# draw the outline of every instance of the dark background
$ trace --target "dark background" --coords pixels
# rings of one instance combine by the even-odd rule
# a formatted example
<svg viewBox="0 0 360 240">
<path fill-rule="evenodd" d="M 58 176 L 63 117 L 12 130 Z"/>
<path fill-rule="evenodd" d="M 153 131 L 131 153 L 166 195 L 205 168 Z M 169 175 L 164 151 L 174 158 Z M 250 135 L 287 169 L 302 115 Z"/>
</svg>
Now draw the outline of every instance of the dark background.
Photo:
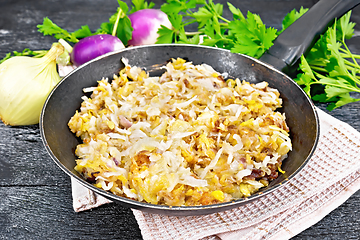
<svg viewBox="0 0 360 240">
<path fill-rule="evenodd" d="M 79 213 L 75 213 L 72 208 L 71 185 L 69 177 L 58 168 L 52 161 L 46 152 L 42 144 L 38 126 L 10 127 L 0 123 L 0 239 L 141 239 L 140 231 L 131 210 L 116 204 L 108 204 L 92 210 Z M 0 0 L 0 60 L 7 53 L 14 50 L 21 51 L 25 48 L 29 48 L 33 50 L 44 49 L 49 49 L 55 39 L 37 32 L 37 24 L 41 24 L 44 17 L 48 16 L 53 22 L 69 31 L 73 31 L 87 24 L 93 32 L 114 13 L 118 5 L 116 0 Z M 360 190 L 342 205 L 331 213 L 318 223 L 292 239 L 360 239 Z M 238 1 L 232 0 L 232 4 L 241 9 L 244 14 L 248 11 L 259 14 L 266 25 L 281 29 L 281 22 L 286 13 L 295 8 L 310 7 L 318 1 L 306 0 L 256 0 Z M 360 132 L 360 101 L 334 110 L 330 114 L 348 123 Z M 352 15 L 352 20 L 357 23 L 355 36 L 347 43 L 354 53 L 360 54 L 360 7 L 356 7 Z M 154 1 L 158 8 L 164 1 Z M 225 10 L 224 16 L 230 19 L 230 13 Z M 321 109 L 325 109 L 325 105 L 317 104 Z M 213 2 L 225 3 L 225 1 L 217 1 Z"/>
</svg>

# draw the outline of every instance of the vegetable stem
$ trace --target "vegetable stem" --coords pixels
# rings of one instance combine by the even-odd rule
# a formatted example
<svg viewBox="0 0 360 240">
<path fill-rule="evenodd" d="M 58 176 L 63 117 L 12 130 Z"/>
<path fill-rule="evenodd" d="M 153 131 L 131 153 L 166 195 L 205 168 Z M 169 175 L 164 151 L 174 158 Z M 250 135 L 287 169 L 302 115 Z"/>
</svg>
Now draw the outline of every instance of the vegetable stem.
<svg viewBox="0 0 360 240">
<path fill-rule="evenodd" d="M 228 28 L 229 26 L 229 24 L 227 23 L 219 23 L 220 25 L 220 27 L 224 28 Z"/>
<path fill-rule="evenodd" d="M 187 20 L 189 21 L 184 21 L 183 25 L 184 23 L 184 26 L 190 25 L 197 22 L 196 20 L 190 20 L 192 21 Z"/>
<path fill-rule="evenodd" d="M 202 34 L 202 32 L 185 32 L 185 35 L 188 36 L 193 36 L 198 34 Z"/>
<path fill-rule="evenodd" d="M 341 57 L 346 58 L 351 58 L 351 55 L 347 53 L 340 53 Z M 358 59 L 360 59 L 360 55 L 356 55 L 352 54 L 353 58 Z M 342 48 L 341 50 L 343 50 Z"/>
<path fill-rule="evenodd" d="M 348 60 L 344 59 L 345 64 L 348 66 L 353 67 L 350 69 L 357 69 L 359 72 L 360 69 L 358 64 L 354 64 L 354 63 Z"/>
<path fill-rule="evenodd" d="M 317 71 L 318 71 L 322 72 L 327 73 L 327 70 L 324 68 L 320 66 L 317 66 L 311 65 L 311 68 L 314 72 L 314 70 Z"/>
<path fill-rule="evenodd" d="M 360 92 L 360 89 L 355 88 L 351 87 L 347 87 L 346 85 L 335 84 L 331 83 L 327 83 L 321 82 L 317 80 L 318 81 L 316 81 L 309 83 L 310 85 L 317 84 L 325 85 L 335 87 L 342 89 L 346 89 L 350 91 Z"/>
<path fill-rule="evenodd" d="M 231 22 L 229 20 L 225 18 L 220 15 L 218 15 L 218 18 L 222 20 L 228 24 L 229 23 Z"/>
<path fill-rule="evenodd" d="M 123 13 L 123 11 L 120 7 L 119 9 L 115 23 L 113 28 L 112 35 L 115 36 L 116 36 L 117 29 L 121 14 Z"/>
<path fill-rule="evenodd" d="M 346 45 L 344 40 L 342 40 L 342 43 L 344 47 L 345 47 L 347 52 L 348 52 L 350 56 L 353 61 L 353 62 L 357 68 L 360 68 L 360 67 L 354 57 L 354 56 L 350 51 L 347 45 Z"/>
</svg>

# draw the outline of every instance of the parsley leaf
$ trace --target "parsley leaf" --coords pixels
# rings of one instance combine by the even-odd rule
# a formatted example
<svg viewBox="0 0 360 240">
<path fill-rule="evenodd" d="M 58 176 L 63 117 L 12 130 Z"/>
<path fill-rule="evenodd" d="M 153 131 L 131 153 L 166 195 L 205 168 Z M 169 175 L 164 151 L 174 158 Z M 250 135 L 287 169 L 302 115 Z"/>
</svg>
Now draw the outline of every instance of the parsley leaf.
<svg viewBox="0 0 360 240">
<path fill-rule="evenodd" d="M 43 24 L 37 25 L 38 31 L 44 34 L 45 35 L 51 35 L 55 37 L 57 39 L 63 39 L 66 41 L 75 43 L 79 41 L 75 35 L 74 33 L 70 33 L 66 30 L 63 29 L 54 23 L 47 17 L 45 17 L 43 21 Z M 82 27 L 85 28 L 87 27 Z"/>
<path fill-rule="evenodd" d="M 120 18 L 119 21 L 118 27 L 116 33 L 117 31 L 117 37 L 121 40 L 124 45 L 127 45 L 128 41 L 132 38 L 132 34 L 133 28 L 132 28 L 130 19 L 126 16 L 127 17 Z"/>
<path fill-rule="evenodd" d="M 112 31 L 114 24 L 115 23 L 105 22 L 101 24 L 99 29 L 96 30 L 95 34 L 112 34 Z"/>
<path fill-rule="evenodd" d="M 184 25 L 182 19 L 183 19 L 182 15 L 174 14 L 175 13 L 170 13 L 169 15 L 168 13 L 168 18 L 171 23 L 173 27 L 172 29 L 168 29 L 167 27 L 163 26 L 158 30 L 159 37 L 157 38 L 157 42 L 155 42 L 159 44 L 162 43 L 171 43 L 175 42 L 175 44 L 178 40 L 177 35 L 180 35 L 180 33 L 184 33 L 185 35 Z M 184 42 L 184 37 L 183 40 Z"/>
<path fill-rule="evenodd" d="M 191 37 L 187 37 L 185 33 L 186 32 L 180 32 L 179 36 L 179 40 L 178 43 L 191 44 L 199 44 L 200 40 L 200 39 L 199 35 L 195 35 Z"/>
<path fill-rule="evenodd" d="M 196 8 L 197 4 L 197 1 L 195 0 L 167 0 L 167 3 L 162 4 L 161 7 L 161 11 L 162 11 L 168 14 L 179 14 L 180 12 L 185 13 L 194 8 Z"/>
<path fill-rule="evenodd" d="M 80 39 L 93 35 L 88 25 L 84 25 L 86 26 L 81 26 L 81 28 L 73 32 L 72 35 L 78 39 Z"/>
<path fill-rule="evenodd" d="M 245 18 L 241 11 L 239 11 L 241 10 L 235 7 L 229 2 L 227 3 L 229 8 L 229 9 L 233 15 L 233 19 L 245 19 Z"/>
<path fill-rule="evenodd" d="M 296 9 L 294 9 L 285 16 L 282 22 L 282 30 L 278 33 L 280 34 L 282 32 L 299 18 L 305 13 L 308 11 L 308 8 L 304 8 L 302 6 L 298 12 Z"/>
<path fill-rule="evenodd" d="M 161 27 L 158 31 L 159 37 L 158 36 L 156 44 L 161 44 L 172 43 L 174 40 L 175 34 L 173 30 L 166 28 L 168 27 L 162 26 Z"/>
<path fill-rule="evenodd" d="M 346 104 L 355 102 L 360 101 L 360 99 L 358 99 L 351 97 L 349 93 L 345 93 L 341 95 L 340 94 L 337 100 L 332 102 L 328 105 L 327 109 L 331 111 L 332 110 L 336 108 L 340 107 Z"/>
<path fill-rule="evenodd" d="M 229 28 L 231 31 L 235 38 L 235 45 L 231 50 L 232 52 L 245 54 L 253 57 L 258 58 L 263 55 L 263 53 L 273 45 L 273 42 L 277 36 L 277 30 L 271 27 L 267 28 L 262 22 L 259 16 L 250 12 L 247 13 L 247 19 L 243 18 L 229 22 Z"/>
<path fill-rule="evenodd" d="M 338 36 L 342 37 L 341 38 L 340 40 L 344 41 L 345 39 L 349 39 L 354 35 L 354 31 L 355 23 L 350 22 L 350 18 L 351 14 L 347 14 L 340 18 L 338 22 L 339 23 L 337 23 L 339 27 L 338 26 L 337 31 L 339 31 Z"/>
<path fill-rule="evenodd" d="M 203 7 L 199 9 L 199 11 L 193 14 L 194 18 L 198 21 L 199 25 L 199 28 L 203 27 L 206 23 L 207 21 L 213 17 L 213 15 L 209 10 L 204 7 Z"/>
<path fill-rule="evenodd" d="M 149 3 L 143 0 L 132 0 L 132 6 L 133 4 L 131 11 L 128 13 L 130 14 L 143 9 L 150 9 L 154 7 L 155 5 L 155 3 L 151 2 Z"/>
</svg>

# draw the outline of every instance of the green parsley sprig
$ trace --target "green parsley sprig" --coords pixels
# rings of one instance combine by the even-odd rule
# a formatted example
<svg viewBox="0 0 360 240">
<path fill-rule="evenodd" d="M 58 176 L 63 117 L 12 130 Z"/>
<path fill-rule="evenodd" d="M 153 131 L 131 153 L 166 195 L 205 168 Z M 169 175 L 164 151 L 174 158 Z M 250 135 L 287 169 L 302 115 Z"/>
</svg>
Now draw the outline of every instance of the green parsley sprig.
<svg viewBox="0 0 360 240">
<path fill-rule="evenodd" d="M 66 30 L 63 29 L 54 23 L 47 17 L 45 17 L 43 21 L 43 24 L 37 25 L 38 31 L 42 33 L 44 34 L 42 35 L 49 35 L 53 36 L 57 39 L 64 39 L 65 41 L 75 43 L 79 41 L 79 39 L 92 35 L 92 33 L 90 29 L 87 25 L 83 26 L 79 29 L 71 33 L 70 33 Z"/>
<path fill-rule="evenodd" d="M 360 98 L 353 97 L 350 93 L 360 93 L 360 67 L 357 61 L 360 57 L 360 55 L 352 54 L 345 41 L 353 36 L 355 23 L 350 22 L 351 10 L 338 20 L 326 32 L 317 42 L 308 55 L 301 57 L 300 70 L 302 71 L 295 80 L 313 100 L 329 104 L 327 108 L 330 111 L 349 103 L 360 101 Z"/>
</svg>

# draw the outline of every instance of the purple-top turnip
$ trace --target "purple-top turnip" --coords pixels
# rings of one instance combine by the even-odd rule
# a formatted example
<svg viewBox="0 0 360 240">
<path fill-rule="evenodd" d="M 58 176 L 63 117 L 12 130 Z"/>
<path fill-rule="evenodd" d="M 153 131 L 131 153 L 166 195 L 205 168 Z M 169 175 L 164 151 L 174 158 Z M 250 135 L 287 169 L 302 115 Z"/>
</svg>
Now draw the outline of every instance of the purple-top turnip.
<svg viewBox="0 0 360 240">
<path fill-rule="evenodd" d="M 74 45 L 73 49 L 70 55 L 72 64 L 73 63 L 76 67 L 106 53 L 114 51 L 125 48 L 125 47 L 119 38 L 108 34 L 98 34 L 100 35 L 95 35 L 83 38 L 78 42 Z"/>
<path fill-rule="evenodd" d="M 133 13 L 128 16 L 131 22 L 133 30 L 132 35 L 132 39 L 128 41 L 128 45 L 133 46 L 144 45 L 155 44 L 159 35 L 157 32 L 159 28 L 163 25 L 171 30 L 172 26 L 166 14 L 158 9 L 143 9 Z"/>
</svg>

